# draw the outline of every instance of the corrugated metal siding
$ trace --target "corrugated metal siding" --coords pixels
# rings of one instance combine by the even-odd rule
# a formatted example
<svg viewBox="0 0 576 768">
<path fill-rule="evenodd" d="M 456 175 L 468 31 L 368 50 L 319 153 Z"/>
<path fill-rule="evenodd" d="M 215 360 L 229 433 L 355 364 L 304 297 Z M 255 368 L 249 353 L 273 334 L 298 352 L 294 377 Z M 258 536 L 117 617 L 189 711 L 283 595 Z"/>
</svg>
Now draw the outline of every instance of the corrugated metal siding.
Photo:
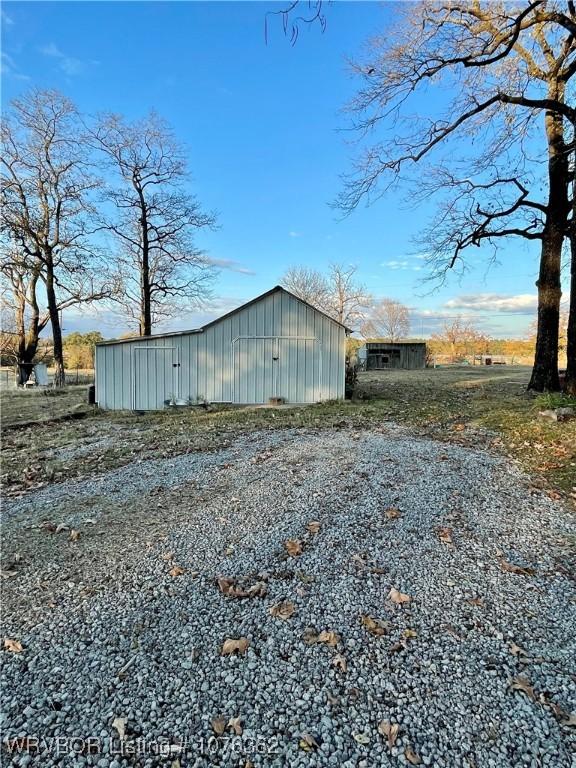
<svg viewBox="0 0 576 768">
<path fill-rule="evenodd" d="M 98 346 L 96 350 L 96 396 L 101 408 L 155 410 L 171 395 L 196 401 L 249 403 L 266 402 L 273 396 L 285 397 L 288 402 L 313 402 L 344 397 L 345 343 L 345 329 L 283 291 L 277 291 L 210 326 L 200 333 L 139 339 L 117 344 Z M 170 387 L 170 377 L 167 372 L 169 353 L 135 353 L 141 347 L 174 349 L 175 361 L 180 362 L 173 391 Z M 135 401 L 137 381 L 136 370 L 144 377 L 153 378 L 146 386 L 140 385 L 137 405 Z M 134 367 L 139 356 L 139 368 Z"/>
<path fill-rule="evenodd" d="M 426 343 L 410 344 L 379 342 L 370 342 L 365 345 L 364 349 L 365 361 L 367 370 L 378 369 L 416 369 L 425 368 L 426 360 Z M 387 362 L 383 362 L 382 357 L 387 355 L 392 352 L 396 352 L 398 354 L 389 354 Z"/>
</svg>

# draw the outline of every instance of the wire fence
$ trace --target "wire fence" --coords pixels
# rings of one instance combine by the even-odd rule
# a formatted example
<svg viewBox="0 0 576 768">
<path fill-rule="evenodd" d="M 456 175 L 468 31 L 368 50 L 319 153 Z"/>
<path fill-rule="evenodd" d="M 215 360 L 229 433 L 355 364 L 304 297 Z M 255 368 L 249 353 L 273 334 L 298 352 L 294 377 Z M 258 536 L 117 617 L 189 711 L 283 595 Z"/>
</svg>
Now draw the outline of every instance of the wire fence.
<svg viewBox="0 0 576 768">
<path fill-rule="evenodd" d="M 66 369 L 66 385 L 89 385 L 94 383 L 94 370 L 77 368 L 79 369 Z M 0 390 L 4 391 L 17 388 L 17 369 L 9 367 L 2 367 L 0 370 Z M 53 370 L 48 368 L 48 385 L 52 387 L 53 381 Z"/>
</svg>

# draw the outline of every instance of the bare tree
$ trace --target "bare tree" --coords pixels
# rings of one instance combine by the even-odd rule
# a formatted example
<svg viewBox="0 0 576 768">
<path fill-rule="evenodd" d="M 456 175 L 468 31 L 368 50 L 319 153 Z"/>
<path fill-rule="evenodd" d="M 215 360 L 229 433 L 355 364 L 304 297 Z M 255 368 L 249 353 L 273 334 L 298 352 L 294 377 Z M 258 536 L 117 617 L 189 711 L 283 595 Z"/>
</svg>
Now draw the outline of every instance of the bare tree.
<svg viewBox="0 0 576 768">
<path fill-rule="evenodd" d="M 304 301 L 324 311 L 329 310 L 330 290 L 326 277 L 320 271 L 304 266 L 295 266 L 288 269 L 281 279 L 281 284 L 298 297 Z"/>
<path fill-rule="evenodd" d="M 346 266 L 339 264 L 331 264 L 328 280 L 330 292 L 328 313 L 341 323 L 349 326 L 355 323 L 361 322 L 373 299 L 363 284 L 356 282 L 355 275 L 357 270 L 357 266 Z"/>
<path fill-rule="evenodd" d="M 431 338 L 433 349 L 435 345 L 440 349 L 446 350 L 451 360 L 456 361 L 472 354 L 477 354 L 488 351 L 488 339 L 472 322 L 464 320 L 460 315 L 452 319 L 446 320 L 440 333 L 433 334 Z"/>
<path fill-rule="evenodd" d="M 117 256 L 118 276 L 123 288 L 116 297 L 126 312 L 137 320 L 140 335 L 151 335 L 154 323 L 174 314 L 184 302 L 197 302 L 207 295 L 213 271 L 194 241 L 197 230 L 215 226 L 215 216 L 203 212 L 197 200 L 186 191 L 187 171 L 183 149 L 166 123 L 152 112 L 145 120 L 129 123 L 118 115 L 103 115 L 91 133 L 94 144 L 107 158 L 118 179 L 118 186 L 108 191 L 107 198 L 114 204 L 115 216 L 106 223 L 120 245 Z"/>
<path fill-rule="evenodd" d="M 303 300 L 311 304 L 332 317 L 342 324 L 347 325 L 361 321 L 372 300 L 364 285 L 356 282 L 355 275 L 357 270 L 356 266 L 346 266 L 339 264 L 331 264 L 327 275 L 311 268 L 299 266 L 289 268 L 280 282 L 289 290 Z"/>
<path fill-rule="evenodd" d="M 2 253 L 0 268 L 2 283 L 2 313 L 3 353 L 12 357 L 17 368 L 17 385 L 24 385 L 31 375 L 38 348 L 40 334 L 48 324 L 50 317 L 48 311 L 41 313 L 38 301 L 37 291 L 41 276 L 42 262 L 38 260 L 31 264 L 20 258 L 17 253 Z"/>
<path fill-rule="evenodd" d="M 1 230 L 9 261 L 16 251 L 19 255 L 19 266 L 10 266 L 10 261 L 4 264 L 4 273 L 12 276 L 17 284 L 14 289 L 20 296 L 17 312 L 21 312 L 23 289 L 28 297 L 25 301 L 31 309 L 33 319 L 37 301 L 36 290 L 41 279 L 52 329 L 55 369 L 54 382 L 57 387 L 65 383 L 64 365 L 59 311 L 70 298 L 75 304 L 96 300 L 109 292 L 105 282 L 93 276 L 103 272 L 89 243 L 93 212 L 90 197 L 98 182 L 89 171 L 84 148 L 78 140 L 80 134 L 77 110 L 73 104 L 59 92 L 35 90 L 12 102 L 11 111 L 2 124 L 1 191 L 2 207 Z M 30 353 L 37 340 L 30 345 Z"/>
<path fill-rule="evenodd" d="M 390 133 L 368 147 L 346 185 L 339 203 L 348 212 L 364 200 L 369 202 L 381 196 L 397 181 L 418 166 L 418 185 L 430 176 L 434 181 L 427 191 L 449 190 L 438 221 L 432 230 L 432 257 L 449 268 L 460 261 L 466 248 L 486 242 L 496 246 L 504 237 L 517 236 L 539 242 L 541 255 L 538 282 L 538 331 L 535 362 L 529 387 L 538 391 L 558 389 L 558 331 L 561 254 L 570 209 L 568 157 L 574 150 L 575 109 L 569 102 L 570 89 L 576 70 L 576 11 L 571 1 L 566 5 L 538 0 L 522 4 L 465 0 L 461 3 L 443 2 L 398 5 L 403 16 L 394 30 L 374 41 L 366 59 L 354 66 L 364 84 L 351 106 L 357 128 L 364 135 L 390 126 Z M 434 102 L 427 117 L 414 115 L 412 104 L 430 84 L 443 80 L 453 95 L 444 111 L 440 102 Z M 547 153 L 546 173 L 542 173 L 536 145 Z"/>
<path fill-rule="evenodd" d="M 382 337 L 391 342 L 395 342 L 408 336 L 410 329 L 410 321 L 408 308 L 400 302 L 389 298 L 383 298 L 371 308 L 366 321 L 362 328 L 362 334 L 366 337 Z"/>
</svg>

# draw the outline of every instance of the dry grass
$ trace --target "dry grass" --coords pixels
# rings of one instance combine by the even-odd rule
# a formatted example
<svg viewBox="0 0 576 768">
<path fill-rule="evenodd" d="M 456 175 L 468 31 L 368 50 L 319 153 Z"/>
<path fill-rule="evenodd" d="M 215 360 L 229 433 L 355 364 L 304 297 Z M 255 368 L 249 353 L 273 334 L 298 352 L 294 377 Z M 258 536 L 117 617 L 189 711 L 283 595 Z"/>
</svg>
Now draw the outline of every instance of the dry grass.
<svg viewBox="0 0 576 768">
<path fill-rule="evenodd" d="M 505 366 L 497 368 L 466 367 L 419 371 L 389 371 L 360 374 L 358 399 L 351 402 L 338 402 L 295 408 L 238 408 L 221 406 L 208 411 L 200 408 L 144 414 L 92 412 L 85 403 L 86 387 L 70 387 L 64 394 L 48 397 L 40 392 L 2 393 L 3 421 L 6 426 L 40 420 L 52 421 L 70 413 L 87 413 L 82 420 L 29 425 L 5 432 L 3 478 L 9 493 L 19 493 L 40 483 L 62 481 L 67 478 L 97 473 L 138 460 L 215 449 L 229 442 L 238 434 L 257 429 L 300 428 L 314 429 L 375 426 L 386 421 L 394 421 L 412 426 L 420 433 L 438 439 L 500 450 L 520 461 L 524 468 L 534 473 L 536 481 L 556 493 L 576 499 L 576 420 L 560 424 L 543 420 L 537 414 L 547 404 L 545 398 L 536 398 L 525 392 L 530 372 L 528 368 Z"/>
</svg>

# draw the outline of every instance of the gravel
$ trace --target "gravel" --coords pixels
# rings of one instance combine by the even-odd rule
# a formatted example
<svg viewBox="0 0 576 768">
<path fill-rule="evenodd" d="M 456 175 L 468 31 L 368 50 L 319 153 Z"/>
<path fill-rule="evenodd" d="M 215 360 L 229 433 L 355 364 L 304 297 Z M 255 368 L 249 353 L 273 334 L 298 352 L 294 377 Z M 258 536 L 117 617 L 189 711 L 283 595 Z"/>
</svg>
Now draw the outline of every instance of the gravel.
<svg viewBox="0 0 576 768">
<path fill-rule="evenodd" d="M 4 751 L 5 765 L 138 766 L 411 766 L 410 758 L 441 768 L 570 768 L 576 746 L 575 729 L 564 722 L 576 709 L 575 585 L 569 564 L 576 528 L 567 509 L 541 492 L 509 461 L 482 451 L 422 439 L 396 426 L 373 430 L 255 432 L 220 451 L 135 463 L 101 476 L 51 486 L 4 503 L 4 552 L 10 554 L 25 530 L 31 553 L 4 584 L 3 636 L 22 642 L 22 653 L 2 652 L 3 739 L 18 739 L 14 752 Z M 265 597 L 237 598 L 223 595 L 214 582 L 221 575 L 246 588 L 258 581 L 266 583 Z M 33 526 L 48 518 L 81 531 L 78 542 Z M 242 733 L 216 738 L 211 721 L 240 717 Z M 224 640 L 243 638 L 250 642 L 246 654 L 220 655 Z M 390 746 L 377 729 L 382 720 L 399 726 L 397 740 Z M 284 621 L 268 611 L 284 600 L 293 603 L 296 612 Z M 384 635 L 369 634 L 361 616 L 380 620 Z M 302 555 L 289 556 L 283 544 L 288 538 L 302 541 Z M 388 599 L 392 586 L 412 599 L 401 606 Z M 312 642 L 323 631 L 336 633 L 335 644 Z M 441 528 L 448 528 L 452 544 L 440 541 Z M 307 531 L 309 521 L 320 521 L 318 533 Z M 169 575 L 176 565 L 184 574 Z"/>
</svg>

